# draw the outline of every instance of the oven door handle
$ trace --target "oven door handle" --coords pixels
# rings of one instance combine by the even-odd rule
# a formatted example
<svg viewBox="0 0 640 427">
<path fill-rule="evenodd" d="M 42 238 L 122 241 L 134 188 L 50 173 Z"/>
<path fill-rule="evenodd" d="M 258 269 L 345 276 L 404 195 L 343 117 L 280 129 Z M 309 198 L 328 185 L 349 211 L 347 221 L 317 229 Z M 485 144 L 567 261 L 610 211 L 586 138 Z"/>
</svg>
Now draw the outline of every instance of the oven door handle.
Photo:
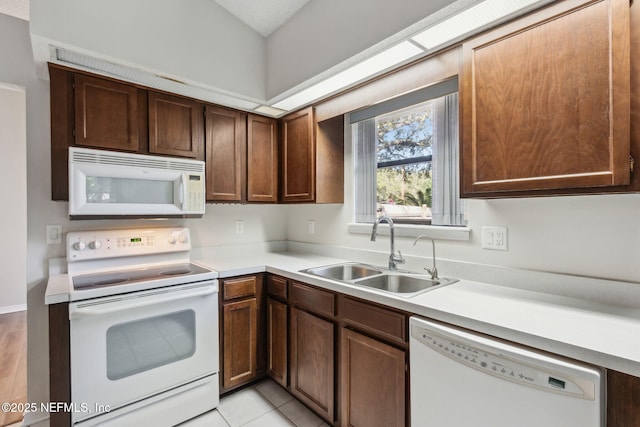
<svg viewBox="0 0 640 427">
<path fill-rule="evenodd" d="M 208 286 L 194 291 L 183 291 L 166 294 L 140 297 L 136 302 L 135 298 L 130 301 L 123 301 L 117 298 L 107 302 L 90 306 L 81 307 L 69 306 L 69 320 L 78 319 L 84 317 L 91 317 L 110 314 L 127 310 L 133 309 L 190 298 L 202 297 L 211 295 L 217 293 L 217 286 Z"/>
</svg>

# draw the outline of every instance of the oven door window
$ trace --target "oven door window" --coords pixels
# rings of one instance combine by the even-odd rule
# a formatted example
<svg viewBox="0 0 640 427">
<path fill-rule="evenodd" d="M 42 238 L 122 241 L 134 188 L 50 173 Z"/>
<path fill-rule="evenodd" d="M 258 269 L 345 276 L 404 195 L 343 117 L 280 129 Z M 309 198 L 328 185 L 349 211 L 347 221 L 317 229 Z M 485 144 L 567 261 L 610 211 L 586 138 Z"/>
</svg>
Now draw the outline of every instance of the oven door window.
<svg viewBox="0 0 640 427">
<path fill-rule="evenodd" d="M 196 347 L 195 314 L 194 310 L 185 310 L 164 315 L 118 324 L 109 328 L 106 333 L 107 347 L 107 377 L 113 381 L 127 377 L 190 357 L 195 353 Z"/>
</svg>

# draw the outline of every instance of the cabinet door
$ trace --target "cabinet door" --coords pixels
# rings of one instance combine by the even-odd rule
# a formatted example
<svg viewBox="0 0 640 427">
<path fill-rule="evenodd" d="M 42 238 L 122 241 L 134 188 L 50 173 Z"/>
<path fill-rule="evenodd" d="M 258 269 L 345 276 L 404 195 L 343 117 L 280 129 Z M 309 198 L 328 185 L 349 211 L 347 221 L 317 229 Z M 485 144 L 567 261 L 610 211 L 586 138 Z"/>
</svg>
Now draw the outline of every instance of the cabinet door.
<svg viewBox="0 0 640 427">
<path fill-rule="evenodd" d="M 247 184 L 248 190 L 247 201 L 252 202 L 273 203 L 277 203 L 278 181 L 278 158 L 277 135 L 277 120 L 253 115 L 249 115 L 247 125 L 248 130 L 247 147 Z"/>
<path fill-rule="evenodd" d="M 257 374 L 257 334 L 258 322 L 256 297 L 236 302 L 226 303 L 223 306 L 223 389 L 228 389 L 254 379 Z"/>
<path fill-rule="evenodd" d="M 334 416 L 334 324 L 294 307 L 291 312 L 291 338 L 290 389 L 292 394 L 323 417 L 327 421 L 332 423 Z"/>
<path fill-rule="evenodd" d="M 406 388 L 405 383 L 406 373 L 405 369 L 406 361 L 405 352 L 396 348 L 370 338 L 349 329 L 343 328 L 341 342 L 341 426 L 361 426 L 372 427 L 401 426 L 405 425 L 406 411 Z"/>
<path fill-rule="evenodd" d="M 206 185 L 207 194 L 206 199 L 210 201 L 231 201 L 240 202 L 245 199 L 245 161 L 246 139 L 246 115 L 239 112 L 222 108 L 207 106 L 206 111 L 205 135 L 206 149 L 205 159 L 207 180 Z"/>
<path fill-rule="evenodd" d="M 79 145 L 135 152 L 139 150 L 138 91 L 136 87 L 82 75 L 74 75 L 75 101 L 75 142 Z"/>
<path fill-rule="evenodd" d="M 282 202 L 313 202 L 315 198 L 315 180 L 316 154 L 313 110 L 311 107 L 287 116 L 282 119 Z"/>
<path fill-rule="evenodd" d="M 607 374 L 607 427 L 615 427 L 640 426 L 640 378 L 608 369 Z"/>
<path fill-rule="evenodd" d="M 614 186 L 630 184 L 630 57 L 629 0 L 607 0 L 592 2 L 574 0 L 559 2 L 548 8 L 490 32 L 463 44 L 463 71 L 461 79 L 461 109 L 462 195 L 467 197 L 476 195 L 499 196 L 503 193 Z"/>
<path fill-rule="evenodd" d="M 268 337 L 267 344 L 268 348 L 267 355 L 268 363 L 267 372 L 270 377 L 284 387 L 287 387 L 287 322 L 288 318 L 287 313 L 287 305 L 272 299 L 268 297 L 267 304 L 267 323 Z"/>
<path fill-rule="evenodd" d="M 202 159 L 204 147 L 203 128 L 203 108 L 201 103 L 185 98 L 158 93 L 150 91 L 148 103 L 149 123 L 149 152 L 164 155 L 197 158 Z"/>
</svg>

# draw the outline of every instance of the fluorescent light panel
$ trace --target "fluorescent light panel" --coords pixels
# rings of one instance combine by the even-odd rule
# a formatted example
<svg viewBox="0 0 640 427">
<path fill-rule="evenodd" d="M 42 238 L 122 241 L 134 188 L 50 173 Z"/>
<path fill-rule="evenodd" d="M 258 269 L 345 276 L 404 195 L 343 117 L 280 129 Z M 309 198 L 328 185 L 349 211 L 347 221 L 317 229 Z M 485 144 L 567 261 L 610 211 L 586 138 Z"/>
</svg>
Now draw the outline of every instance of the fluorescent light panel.
<svg viewBox="0 0 640 427">
<path fill-rule="evenodd" d="M 387 69 L 424 52 L 423 50 L 409 41 L 405 41 L 374 56 L 339 73 L 272 105 L 273 107 L 284 110 L 292 110 L 298 107 L 309 103 L 315 100 L 338 91 Z"/>
<path fill-rule="evenodd" d="M 457 38 L 489 24 L 518 11 L 539 1 L 537 0 L 486 0 L 431 27 L 411 38 L 414 41 L 425 47 L 427 50 L 444 44 Z"/>
</svg>

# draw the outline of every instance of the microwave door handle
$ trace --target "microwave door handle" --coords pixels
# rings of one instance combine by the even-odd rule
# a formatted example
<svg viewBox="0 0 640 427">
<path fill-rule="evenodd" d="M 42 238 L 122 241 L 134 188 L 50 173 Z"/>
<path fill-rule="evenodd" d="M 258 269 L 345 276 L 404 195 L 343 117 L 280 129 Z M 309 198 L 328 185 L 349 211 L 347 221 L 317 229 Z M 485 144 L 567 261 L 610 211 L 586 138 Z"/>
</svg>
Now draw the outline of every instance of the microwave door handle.
<svg viewBox="0 0 640 427">
<path fill-rule="evenodd" d="M 179 192 L 179 201 L 181 208 L 181 209 L 184 213 L 185 210 L 185 195 L 187 188 L 186 189 L 187 183 L 187 181 L 184 174 L 182 174 L 180 179 L 181 179 L 180 187 Z"/>
<path fill-rule="evenodd" d="M 127 310 L 149 306 L 162 303 L 175 301 L 188 298 L 201 297 L 211 295 L 217 292 L 217 286 L 209 286 L 195 291 L 186 291 L 178 293 L 170 293 L 167 295 L 148 297 L 140 297 L 140 301 L 123 302 L 117 299 L 102 305 L 97 305 L 79 308 L 69 307 L 69 319 L 71 320 L 86 317 L 90 317 L 110 314 Z"/>
</svg>

